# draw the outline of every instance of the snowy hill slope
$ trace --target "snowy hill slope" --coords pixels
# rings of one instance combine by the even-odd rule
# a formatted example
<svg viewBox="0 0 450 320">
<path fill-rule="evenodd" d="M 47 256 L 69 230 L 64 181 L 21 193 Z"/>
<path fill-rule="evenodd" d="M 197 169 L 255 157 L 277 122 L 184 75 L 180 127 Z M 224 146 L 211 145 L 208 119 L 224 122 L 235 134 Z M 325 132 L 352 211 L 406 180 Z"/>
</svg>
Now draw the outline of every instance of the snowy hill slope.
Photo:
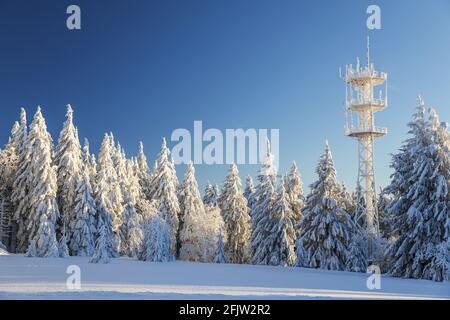
<svg viewBox="0 0 450 320">
<path fill-rule="evenodd" d="M 356 299 L 450 299 L 450 283 L 438 283 L 422 280 L 409 280 L 387 277 L 382 277 L 381 290 L 369 290 L 366 286 L 367 274 L 325 271 L 308 269 L 226 264 L 206 264 L 182 262 L 162 263 L 151 263 L 119 258 L 106 265 L 88 263 L 88 258 L 72 257 L 65 259 L 26 258 L 20 255 L 0 256 L 0 299 L 343 299 L 351 298 Z M 81 270 L 81 290 L 69 290 L 66 286 L 66 270 L 69 265 L 78 265 Z"/>
</svg>

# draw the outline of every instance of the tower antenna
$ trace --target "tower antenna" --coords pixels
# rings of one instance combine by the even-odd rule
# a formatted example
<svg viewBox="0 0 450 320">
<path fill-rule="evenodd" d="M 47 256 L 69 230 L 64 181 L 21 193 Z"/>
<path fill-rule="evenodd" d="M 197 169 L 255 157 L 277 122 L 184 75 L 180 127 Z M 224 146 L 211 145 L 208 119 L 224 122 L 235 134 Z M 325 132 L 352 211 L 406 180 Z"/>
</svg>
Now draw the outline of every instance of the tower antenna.
<svg viewBox="0 0 450 320">
<path fill-rule="evenodd" d="M 351 65 L 346 66 L 346 72 L 343 78 L 346 84 L 346 100 L 347 110 L 351 120 L 351 125 L 347 124 L 345 135 L 358 141 L 358 161 L 357 200 L 355 217 L 356 223 L 367 230 L 368 240 L 368 248 L 369 258 L 372 259 L 374 250 L 374 241 L 370 241 L 379 237 L 379 225 L 375 184 L 374 155 L 374 143 L 375 139 L 387 135 L 387 128 L 375 127 L 375 113 L 384 109 L 387 105 L 387 74 L 383 72 L 378 72 L 370 65 L 370 44 L 369 37 L 367 37 L 367 61 L 368 65 L 366 69 L 355 68 Z M 379 97 L 375 98 L 373 94 L 374 88 L 383 84 L 386 88 L 385 93 Z M 353 118 L 356 118 L 357 122 L 353 126 Z"/>
</svg>

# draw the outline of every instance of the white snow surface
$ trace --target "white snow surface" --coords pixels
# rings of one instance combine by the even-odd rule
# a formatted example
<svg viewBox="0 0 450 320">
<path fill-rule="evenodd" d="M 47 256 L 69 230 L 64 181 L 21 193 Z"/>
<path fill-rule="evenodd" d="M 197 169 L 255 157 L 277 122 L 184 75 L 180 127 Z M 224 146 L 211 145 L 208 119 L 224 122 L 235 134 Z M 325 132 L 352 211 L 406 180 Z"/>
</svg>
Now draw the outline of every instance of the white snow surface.
<svg viewBox="0 0 450 320">
<path fill-rule="evenodd" d="M 0 257 L 0 299 L 177 299 L 352 299 L 450 299 L 450 282 L 438 283 L 425 280 L 404 279 L 382 276 L 381 282 L 382 290 L 369 290 L 366 285 L 368 274 L 297 268 L 224 264 L 208 264 L 185 262 L 151 263 L 126 258 L 112 259 L 111 264 L 94 264 L 88 263 L 89 258 L 74 257 L 64 258 L 28 258 L 21 255 L 10 254 Z M 81 290 L 71 290 L 65 285 L 69 275 L 66 271 L 69 265 L 78 265 L 81 270 Z"/>
</svg>

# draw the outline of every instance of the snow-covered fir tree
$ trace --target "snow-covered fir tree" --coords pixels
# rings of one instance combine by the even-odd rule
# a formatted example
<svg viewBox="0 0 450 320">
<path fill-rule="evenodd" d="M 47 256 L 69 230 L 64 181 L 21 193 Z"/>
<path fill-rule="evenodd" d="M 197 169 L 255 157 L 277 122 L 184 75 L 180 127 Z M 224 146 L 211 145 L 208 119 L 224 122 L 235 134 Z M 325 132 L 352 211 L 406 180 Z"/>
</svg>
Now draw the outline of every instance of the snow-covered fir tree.
<svg viewBox="0 0 450 320">
<path fill-rule="evenodd" d="M 92 256 L 95 247 L 96 225 L 96 217 L 97 211 L 93 192 L 91 184 L 90 174 L 85 162 L 78 184 L 76 191 L 75 208 L 75 219 L 72 226 L 71 225 L 72 235 L 69 245 L 70 250 L 74 256 Z"/>
<path fill-rule="evenodd" d="M 28 185 L 29 189 L 27 209 L 29 207 L 26 232 L 29 236 L 31 249 L 29 253 L 34 256 L 41 257 L 59 257 L 58 246 L 56 236 L 55 227 L 59 213 L 56 197 L 57 185 L 56 172 L 56 168 L 53 164 L 52 157 L 52 139 L 47 130 L 46 124 L 39 106 L 30 127 L 30 131 L 27 137 L 27 158 L 29 162 L 29 173 L 31 178 Z"/>
<path fill-rule="evenodd" d="M 285 186 L 286 194 L 288 201 L 292 214 L 291 220 L 294 226 L 297 237 L 300 233 L 299 226 L 302 218 L 303 196 L 303 184 L 296 164 L 294 160 L 291 166 L 290 170 L 285 179 Z"/>
<path fill-rule="evenodd" d="M 118 246 L 119 230 L 121 218 L 116 216 L 115 205 L 121 197 L 119 185 L 117 182 L 117 175 L 112 161 L 110 148 L 111 146 L 109 135 L 105 135 L 100 151 L 99 157 L 98 170 L 96 182 L 97 188 L 95 199 L 98 220 L 97 229 L 96 252 L 99 258 L 93 259 L 99 261 L 103 259 L 104 253 L 99 251 L 106 251 L 110 258 L 118 255 Z M 101 242 L 97 239 L 102 237 Z M 104 243 L 107 247 L 102 247 Z"/>
<path fill-rule="evenodd" d="M 75 209 L 75 203 L 77 188 L 81 177 L 82 159 L 81 147 L 78 138 L 77 132 L 73 124 L 73 110 L 71 106 L 67 105 L 66 121 L 60 134 L 57 146 L 55 152 L 54 162 L 57 168 L 57 182 L 58 188 L 57 195 L 57 199 L 60 212 L 60 218 L 58 222 L 58 234 L 61 234 L 62 227 L 65 226 L 67 239 L 71 239 L 73 231 L 72 230 L 76 216 Z"/>
<path fill-rule="evenodd" d="M 247 205 L 249 210 L 249 214 L 253 213 L 252 212 L 252 208 L 256 200 L 255 195 L 256 189 L 254 186 L 253 180 L 251 176 L 249 175 L 247 175 L 246 180 L 246 184 L 245 189 L 243 194 L 247 201 Z"/>
<path fill-rule="evenodd" d="M 111 215 L 112 221 L 112 230 L 116 238 L 117 245 L 119 245 L 120 237 L 119 229 L 122 223 L 122 214 L 123 210 L 122 201 L 122 195 L 112 156 L 115 148 L 111 149 L 114 144 L 110 135 L 106 134 L 103 140 L 100 150 L 98 159 L 96 184 L 97 190 L 96 201 L 98 211 L 101 205 L 104 211 Z"/>
<path fill-rule="evenodd" d="M 89 262 L 94 263 L 103 263 L 105 264 L 110 262 L 111 258 L 117 256 L 116 245 L 114 236 L 112 232 L 112 219 L 110 215 L 106 214 L 100 214 L 98 222 L 98 230 L 97 234 L 95 250 Z"/>
<path fill-rule="evenodd" d="M 169 226 L 164 219 L 157 215 L 149 219 L 149 220 L 145 225 L 145 238 L 142 246 L 138 256 L 140 260 L 152 262 L 166 262 L 171 261 L 173 257 L 170 252 L 170 233 Z"/>
<path fill-rule="evenodd" d="M 142 190 L 145 196 L 150 199 L 151 185 L 152 178 L 149 172 L 149 169 L 146 155 L 145 155 L 143 142 L 139 142 L 139 149 L 138 154 L 136 160 L 137 164 L 136 171 Z"/>
<path fill-rule="evenodd" d="M 11 196 L 14 209 L 14 223 L 17 230 L 17 242 L 15 246 L 14 251 L 18 253 L 24 253 L 27 249 L 29 242 L 29 235 L 26 226 L 28 221 L 29 203 L 29 192 L 32 179 L 31 172 L 31 163 L 29 158 L 31 153 L 27 146 L 27 138 L 28 132 L 26 112 L 22 107 L 20 115 L 20 125 L 16 135 L 17 143 L 18 161 L 17 170 L 14 179 L 12 192 L 12 196 Z"/>
<path fill-rule="evenodd" d="M 313 268 L 318 268 L 332 270 L 345 270 L 353 236 L 357 234 L 357 228 L 351 219 L 349 214 L 342 208 L 342 185 L 337 180 L 336 172 L 332 158 L 331 149 L 327 143 L 316 170 L 319 179 L 311 185 L 311 190 L 306 200 L 303 219 L 300 226 L 301 232 L 297 245 L 298 266 Z"/>
<path fill-rule="evenodd" d="M 219 206 L 205 205 L 205 211 L 206 215 L 202 223 L 203 231 L 203 235 L 201 241 L 202 262 L 213 262 L 214 260 L 216 246 L 218 239 L 220 233 L 226 239 L 226 234 L 225 225 Z"/>
<path fill-rule="evenodd" d="M 216 187 L 208 182 L 206 185 L 204 193 L 203 201 L 204 205 L 208 205 L 217 206 L 218 197 L 219 197 L 218 191 Z"/>
<path fill-rule="evenodd" d="M 252 264 L 268 264 L 270 260 L 270 249 L 265 242 L 273 227 L 269 222 L 273 221 L 271 214 L 274 203 L 276 199 L 275 185 L 276 175 L 276 170 L 274 166 L 274 158 L 270 151 L 270 147 L 268 147 L 266 155 L 262 161 L 257 178 L 258 183 L 255 194 L 256 201 L 252 209 L 251 219 L 252 227 L 251 244 Z"/>
<path fill-rule="evenodd" d="M 225 247 L 225 252 L 227 257 L 227 261 L 231 263 L 247 263 L 250 259 L 250 244 L 251 230 L 250 217 L 248 213 L 247 201 L 244 196 L 241 189 L 241 182 L 236 164 L 232 164 L 225 180 L 219 200 L 219 204 L 224 222 L 227 236 Z"/>
<path fill-rule="evenodd" d="M 15 236 L 13 230 L 13 208 L 12 197 L 13 185 L 18 165 L 18 135 L 20 126 L 18 122 L 15 122 L 11 131 L 11 135 L 5 149 L 0 152 L 0 244 L 3 244 L 7 249 L 11 251 L 13 250 L 14 243 L 13 237 Z"/>
<path fill-rule="evenodd" d="M 67 246 L 68 240 L 66 234 L 66 228 L 63 226 L 61 230 L 61 233 L 60 238 L 58 242 L 58 247 L 59 257 L 62 258 L 67 258 L 69 255 L 69 251 L 68 244 Z"/>
<path fill-rule="evenodd" d="M 284 179 L 280 184 L 277 194 L 277 198 L 272 209 L 271 215 L 272 221 L 268 221 L 269 225 L 268 227 L 273 227 L 265 241 L 270 250 L 270 258 L 268 262 L 270 265 L 289 266 L 293 265 L 296 259 L 295 248 L 295 243 L 297 238 L 292 218 L 294 215 L 288 199 L 288 195 L 284 186 L 285 184 Z"/>
<path fill-rule="evenodd" d="M 187 166 L 185 177 L 181 186 L 180 193 L 180 206 L 181 210 L 180 217 L 179 246 L 179 256 L 181 260 L 196 261 L 201 261 L 202 257 L 202 249 L 201 245 L 203 235 L 205 237 L 203 225 L 206 215 L 204 205 L 202 201 L 195 176 L 195 170 L 193 164 L 189 163 Z"/>
<path fill-rule="evenodd" d="M 170 238 L 170 252 L 172 256 L 175 256 L 177 251 L 177 235 L 179 227 L 179 223 L 180 207 L 177 196 L 178 181 L 173 163 L 169 160 L 170 151 L 166 145 L 165 139 L 163 139 L 160 153 L 158 155 L 155 166 L 151 183 L 152 188 L 149 194 L 150 199 L 158 202 L 159 206 L 160 216 L 169 224 Z"/>
<path fill-rule="evenodd" d="M 438 116 L 434 110 L 429 111 L 429 121 L 425 120 L 425 106 L 423 99 L 419 98 L 417 111 L 408 125 L 410 129 L 411 138 L 404 143 L 401 150 L 393 159 L 392 166 L 395 171 L 393 175 L 391 185 L 387 188 L 394 197 L 387 211 L 394 215 L 394 229 L 393 233 L 397 236 L 395 241 L 389 250 L 389 259 L 392 263 L 390 273 L 395 276 L 411 278 L 420 278 L 438 281 L 442 281 L 450 278 L 450 273 L 448 260 L 436 258 L 449 253 L 450 222 L 449 218 L 450 188 L 450 166 L 449 135 L 447 125 L 439 123 Z"/>
<path fill-rule="evenodd" d="M 223 237 L 222 233 L 219 233 L 218 239 L 217 241 L 215 255 L 213 263 L 227 263 L 227 261 L 225 253 L 225 246 Z"/>
</svg>

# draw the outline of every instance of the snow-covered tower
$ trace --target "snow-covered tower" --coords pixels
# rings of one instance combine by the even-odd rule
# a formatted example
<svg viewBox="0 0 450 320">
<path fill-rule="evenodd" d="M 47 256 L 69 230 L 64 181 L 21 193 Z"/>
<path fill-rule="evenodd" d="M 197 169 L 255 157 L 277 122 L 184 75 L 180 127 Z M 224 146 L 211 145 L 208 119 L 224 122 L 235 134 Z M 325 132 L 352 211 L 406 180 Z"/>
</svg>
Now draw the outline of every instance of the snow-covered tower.
<svg viewBox="0 0 450 320">
<path fill-rule="evenodd" d="M 383 110 L 387 105 L 388 101 L 387 96 L 387 74 L 382 72 L 377 72 L 370 60 L 370 49 L 369 38 L 367 38 L 367 65 L 362 67 L 358 58 L 355 68 L 353 65 L 347 65 L 345 73 L 342 77 L 346 84 L 346 102 L 347 122 L 345 130 L 345 135 L 358 141 L 359 162 L 357 188 L 357 198 L 356 221 L 361 225 L 366 227 L 368 234 L 372 237 L 377 237 L 379 234 L 379 225 L 377 208 L 374 169 L 374 139 L 387 135 L 387 129 L 375 126 L 374 114 L 379 111 Z M 375 89 L 380 86 L 384 86 L 384 91 L 380 89 L 375 95 Z"/>
</svg>

